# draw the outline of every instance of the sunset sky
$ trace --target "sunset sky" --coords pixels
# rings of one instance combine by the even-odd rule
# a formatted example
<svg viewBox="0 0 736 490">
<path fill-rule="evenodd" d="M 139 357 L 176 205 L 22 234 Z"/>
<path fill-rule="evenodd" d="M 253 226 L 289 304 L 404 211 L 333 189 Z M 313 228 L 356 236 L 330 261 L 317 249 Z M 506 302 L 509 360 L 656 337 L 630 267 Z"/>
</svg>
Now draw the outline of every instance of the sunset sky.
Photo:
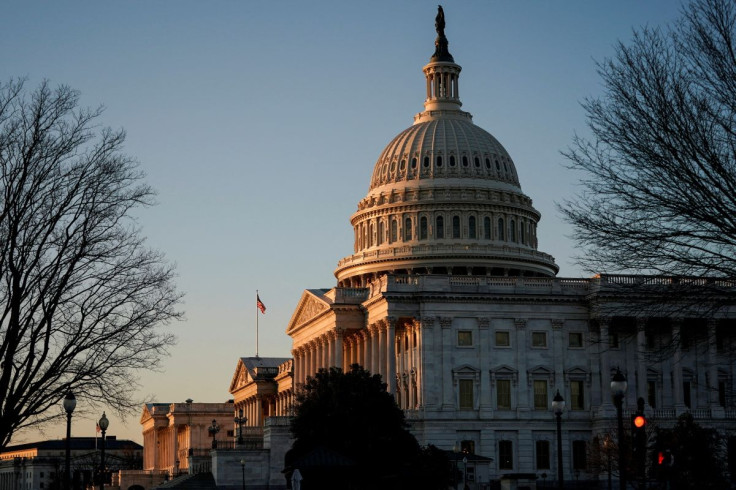
<svg viewBox="0 0 736 490">
<path fill-rule="evenodd" d="M 352 253 L 353 232 L 348 219 L 367 190 L 374 164 L 384 146 L 421 111 L 426 86 L 421 68 L 434 52 L 436 1 L 178 1 L 66 2 L 8 0 L 0 17 L 0 78 L 27 77 L 30 88 L 45 79 L 81 90 L 83 106 L 106 106 L 101 123 L 128 131 L 126 152 L 135 157 L 158 192 L 158 206 L 140 211 L 140 224 L 150 246 L 162 251 L 177 267 L 186 320 L 168 327 L 179 337 L 160 373 L 141 371 L 139 397 L 159 402 L 221 402 L 229 398 L 228 388 L 239 357 L 255 355 L 256 289 L 268 310 L 260 319 L 260 356 L 291 356 L 286 326 L 304 288 L 333 288 L 336 261 Z M 539 249 L 556 257 L 562 277 L 589 276 L 574 264 L 575 245 L 554 204 L 576 192 L 576 178 L 561 155 L 575 133 L 586 135 L 586 120 L 579 102 L 601 92 L 595 63 L 611 55 L 617 41 L 627 42 L 634 28 L 664 26 L 678 17 L 680 3 L 675 0 L 639 0 L 595 1 L 457 0 L 444 3 L 450 52 L 463 68 L 459 83 L 463 109 L 505 146 L 515 162 L 523 190 L 541 213 Z M 142 442 L 138 412 L 123 421 L 112 416 L 108 433 Z M 75 418 L 73 435 L 93 436 L 96 413 Z M 60 436 L 63 431 L 52 427 L 44 435 L 27 431 L 12 443 Z"/>
</svg>

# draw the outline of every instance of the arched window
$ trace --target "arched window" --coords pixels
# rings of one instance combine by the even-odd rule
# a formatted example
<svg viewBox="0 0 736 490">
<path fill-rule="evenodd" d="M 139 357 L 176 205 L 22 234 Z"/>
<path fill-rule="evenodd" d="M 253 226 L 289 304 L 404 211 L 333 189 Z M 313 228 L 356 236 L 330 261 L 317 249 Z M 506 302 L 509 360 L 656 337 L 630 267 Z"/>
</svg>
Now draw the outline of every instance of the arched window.
<svg viewBox="0 0 736 490">
<path fill-rule="evenodd" d="M 468 160 L 467 156 L 463 156 L 462 159 L 463 166 L 466 167 L 468 166 Z"/>
<path fill-rule="evenodd" d="M 503 218 L 499 218 L 498 221 L 498 234 L 497 239 L 503 241 L 505 240 L 505 237 L 504 222 Z"/>
<path fill-rule="evenodd" d="M 427 218 L 423 216 L 420 220 L 420 228 L 419 239 L 427 239 Z"/>
<path fill-rule="evenodd" d="M 424 168 L 429 167 L 429 157 L 425 156 L 423 160 L 423 166 L 426 167 Z"/>
<path fill-rule="evenodd" d="M 454 156 L 451 155 L 450 158 L 450 166 L 454 167 L 456 165 L 456 161 Z"/>
<path fill-rule="evenodd" d="M 509 240 L 513 242 L 516 242 L 516 223 L 514 219 L 511 219 L 509 225 Z"/>
<path fill-rule="evenodd" d="M 444 226 L 443 217 L 441 216 L 437 216 L 436 218 L 436 222 L 435 237 L 439 239 L 444 238 Z"/>
<path fill-rule="evenodd" d="M 414 169 L 415 169 L 417 165 L 417 161 L 416 157 L 413 157 L 411 161 L 411 168 Z"/>
<path fill-rule="evenodd" d="M 475 167 L 478 168 L 480 167 L 480 161 L 478 157 L 475 157 L 474 160 Z"/>
<path fill-rule="evenodd" d="M 437 156 L 436 159 L 436 163 L 437 167 L 441 167 L 442 165 L 442 158 L 441 156 Z"/>
<path fill-rule="evenodd" d="M 473 215 L 468 218 L 468 224 L 469 238 L 473 239 L 477 238 L 476 233 L 476 219 Z"/>
<path fill-rule="evenodd" d="M 453 238 L 460 238 L 460 220 L 459 216 L 453 216 L 452 222 L 453 232 Z"/>
<path fill-rule="evenodd" d="M 404 230 L 404 241 L 411 241 L 412 239 L 412 223 L 411 218 L 406 217 L 405 221 Z"/>
<path fill-rule="evenodd" d="M 490 217 L 485 217 L 483 226 L 484 228 L 484 238 L 488 240 L 491 240 L 491 236 L 492 230 L 491 225 L 491 221 Z"/>
<path fill-rule="evenodd" d="M 390 243 L 393 243 L 397 241 L 398 237 L 398 227 L 396 218 L 391 220 L 390 231 Z"/>
<path fill-rule="evenodd" d="M 381 245 L 383 242 L 385 235 L 385 226 L 383 221 L 379 221 L 378 228 L 378 230 L 377 245 Z"/>
<path fill-rule="evenodd" d="M 368 238 L 368 247 L 374 246 L 373 245 L 373 225 L 374 224 L 370 223 L 368 225 L 368 232 L 367 230 Z"/>
</svg>

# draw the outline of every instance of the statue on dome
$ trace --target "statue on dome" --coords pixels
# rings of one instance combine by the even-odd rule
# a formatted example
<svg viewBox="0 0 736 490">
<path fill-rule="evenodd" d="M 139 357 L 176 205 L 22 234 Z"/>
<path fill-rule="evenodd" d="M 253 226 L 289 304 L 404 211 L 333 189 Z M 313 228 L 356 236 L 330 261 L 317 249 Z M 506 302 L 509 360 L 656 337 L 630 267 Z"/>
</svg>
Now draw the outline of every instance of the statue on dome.
<svg viewBox="0 0 736 490">
<path fill-rule="evenodd" d="M 435 41 L 435 52 L 430 61 L 445 61 L 454 62 L 453 58 L 448 49 L 448 41 L 444 33 L 445 25 L 445 18 L 443 9 L 441 5 L 438 5 L 438 12 L 435 21 L 435 27 L 438 35 Z"/>
</svg>

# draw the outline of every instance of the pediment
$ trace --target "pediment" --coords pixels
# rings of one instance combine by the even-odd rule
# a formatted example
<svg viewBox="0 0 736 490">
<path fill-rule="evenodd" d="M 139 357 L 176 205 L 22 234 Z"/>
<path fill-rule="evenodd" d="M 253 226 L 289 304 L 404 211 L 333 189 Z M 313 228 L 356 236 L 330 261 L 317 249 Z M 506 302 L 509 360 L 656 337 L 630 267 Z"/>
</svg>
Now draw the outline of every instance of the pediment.
<svg viewBox="0 0 736 490">
<path fill-rule="evenodd" d="M 235 372 L 231 381 L 229 391 L 232 394 L 237 391 L 251 381 L 250 374 L 242 359 L 238 359 L 238 361 Z"/>
<path fill-rule="evenodd" d="M 471 366 L 466 364 L 461 366 L 454 369 L 453 368 L 453 373 L 456 375 L 474 375 L 480 372 L 479 371 L 479 370 Z"/>
<path fill-rule="evenodd" d="M 533 368 L 528 370 L 528 374 L 534 376 L 552 376 L 554 375 L 554 371 L 544 366 L 537 366 Z"/>
<path fill-rule="evenodd" d="M 497 376 L 501 376 L 505 375 L 508 376 L 515 375 L 519 374 L 517 370 L 507 365 L 503 365 L 496 368 L 492 369 L 492 373 Z"/>
<path fill-rule="evenodd" d="M 330 310 L 330 304 L 324 295 L 329 290 L 305 290 L 303 293 L 291 319 L 288 324 L 286 333 L 288 334 L 293 331 L 299 326 L 311 320 L 325 311 Z"/>
</svg>

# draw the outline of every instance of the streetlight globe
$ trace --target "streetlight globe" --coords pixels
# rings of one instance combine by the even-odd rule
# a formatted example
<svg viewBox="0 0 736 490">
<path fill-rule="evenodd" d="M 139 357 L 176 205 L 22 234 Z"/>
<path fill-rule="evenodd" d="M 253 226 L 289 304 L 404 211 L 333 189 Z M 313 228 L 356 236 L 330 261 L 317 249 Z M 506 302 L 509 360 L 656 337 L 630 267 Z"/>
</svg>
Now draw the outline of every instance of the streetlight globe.
<svg viewBox="0 0 736 490">
<path fill-rule="evenodd" d="M 559 392 L 559 390 L 557 390 L 556 394 L 553 399 L 552 404 L 552 408 L 555 414 L 558 415 L 562 414 L 565 408 L 565 401 Z"/>
<path fill-rule="evenodd" d="M 63 407 L 67 414 L 71 414 L 74 410 L 76 406 L 76 399 L 74 395 L 71 391 L 68 391 L 65 396 L 63 402 Z"/>
<path fill-rule="evenodd" d="M 106 431 L 109 425 L 109 421 L 104 411 L 103 412 L 102 416 L 99 420 L 98 423 L 101 431 Z"/>
<path fill-rule="evenodd" d="M 628 387 L 627 381 L 625 377 L 621 372 L 618 367 L 613 377 L 610 385 L 611 389 L 611 393 L 613 397 L 623 397 L 625 394 Z"/>
<path fill-rule="evenodd" d="M 240 460 L 240 462 L 241 466 L 245 466 L 246 462 L 246 461 L 244 458 Z"/>
</svg>

